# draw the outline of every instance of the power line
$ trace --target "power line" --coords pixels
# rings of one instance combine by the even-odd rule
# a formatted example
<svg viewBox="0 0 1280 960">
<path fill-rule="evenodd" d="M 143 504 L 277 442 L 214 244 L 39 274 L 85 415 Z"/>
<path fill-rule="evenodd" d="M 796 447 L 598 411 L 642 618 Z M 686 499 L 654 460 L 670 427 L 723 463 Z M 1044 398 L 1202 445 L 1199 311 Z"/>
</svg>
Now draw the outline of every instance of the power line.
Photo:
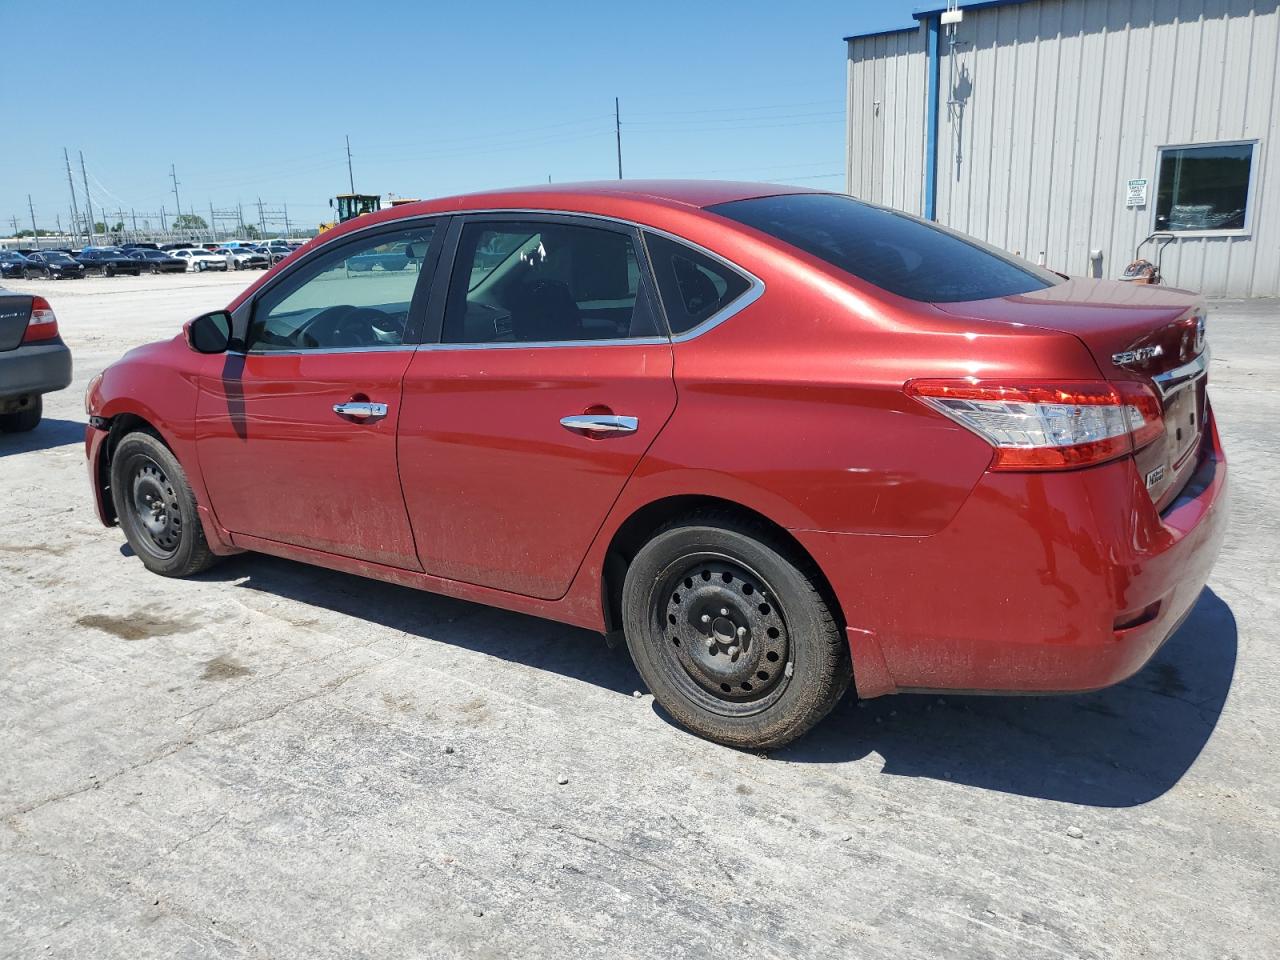
<svg viewBox="0 0 1280 960">
<path fill-rule="evenodd" d="M 345 136 L 346 143 L 347 165 L 348 167 L 350 191 L 353 195 L 355 193 L 352 166 L 352 157 L 350 148 L 349 135 Z"/>
</svg>

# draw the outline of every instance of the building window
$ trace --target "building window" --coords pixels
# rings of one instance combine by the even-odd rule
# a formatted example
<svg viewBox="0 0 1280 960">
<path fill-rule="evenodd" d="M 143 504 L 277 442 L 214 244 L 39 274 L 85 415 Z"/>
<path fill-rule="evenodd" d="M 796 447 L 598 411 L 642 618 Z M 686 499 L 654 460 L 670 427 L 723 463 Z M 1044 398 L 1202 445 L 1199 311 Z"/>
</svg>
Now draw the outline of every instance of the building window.
<svg viewBox="0 0 1280 960">
<path fill-rule="evenodd" d="M 1240 232 L 1245 230 L 1248 222 L 1255 143 L 1237 142 L 1160 148 L 1159 155 L 1155 226 L 1158 231 L 1185 232 Z"/>
</svg>

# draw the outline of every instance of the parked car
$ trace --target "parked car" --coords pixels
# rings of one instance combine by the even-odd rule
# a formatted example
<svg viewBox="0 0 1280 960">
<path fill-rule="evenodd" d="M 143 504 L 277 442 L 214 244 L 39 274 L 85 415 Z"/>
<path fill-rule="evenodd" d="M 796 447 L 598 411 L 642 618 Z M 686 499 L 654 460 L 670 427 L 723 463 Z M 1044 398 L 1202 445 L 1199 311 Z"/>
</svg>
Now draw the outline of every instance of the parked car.
<svg viewBox="0 0 1280 960">
<path fill-rule="evenodd" d="M 42 395 L 63 389 L 70 384 L 72 377 L 71 353 L 60 336 L 56 317 L 48 301 L 42 297 L 18 294 L 0 287 L 0 432 L 7 433 L 33 431 L 42 418 Z"/>
<path fill-rule="evenodd" d="M 25 272 L 29 262 L 26 256 L 15 251 L 0 250 L 0 278 L 11 278 L 22 279 L 26 276 Z"/>
<path fill-rule="evenodd" d="M 349 258 L 347 262 L 347 270 L 355 272 L 368 272 L 376 269 L 382 272 L 395 271 L 406 269 L 413 261 L 406 253 L 408 244 L 398 244 L 384 253 L 369 253 Z"/>
<path fill-rule="evenodd" d="M 43 251 L 38 253 L 34 253 L 27 257 L 28 264 L 23 272 L 26 277 L 43 277 L 47 279 L 83 278 L 85 274 L 85 266 L 63 251 Z"/>
<path fill-rule="evenodd" d="M 284 244 L 272 243 L 261 248 L 263 252 L 267 255 L 272 266 L 284 260 L 292 254 L 295 250 Z"/>
<path fill-rule="evenodd" d="M 144 264 L 144 269 L 153 274 L 183 272 L 187 270 L 189 264 L 186 260 L 173 256 L 166 252 L 157 250 L 140 248 L 132 251 L 132 255 Z"/>
<path fill-rule="evenodd" d="M 1208 361 L 1202 300 L 1183 291 L 1063 278 L 927 221 L 840 195 L 756 183 L 612 184 L 528 189 L 409 204 L 347 222 L 172 340 L 134 350 L 89 385 L 88 463 L 100 518 L 119 524 L 143 565 L 168 577 L 194 574 L 231 551 L 258 551 L 543 616 L 624 638 L 642 677 L 668 715 L 705 737 L 742 748 L 778 747 L 810 729 L 853 683 L 862 698 L 911 689 L 1040 693 L 1099 689 L 1137 672 L 1194 606 L 1225 535 L 1227 469 L 1206 387 Z M 376 285 L 346 269 L 351 260 L 403 248 L 425 268 L 391 272 Z"/>
<path fill-rule="evenodd" d="M 150 250 L 157 251 L 160 249 L 158 244 L 151 242 L 129 242 L 121 245 L 120 249 L 126 252 L 141 250 Z"/>
<path fill-rule="evenodd" d="M 203 272 L 209 270 L 217 270 L 226 271 L 228 267 L 226 259 L 222 256 L 216 255 L 211 251 L 201 248 L 186 248 L 172 251 L 172 256 L 182 259 L 187 265 L 187 269 L 192 272 Z"/>
<path fill-rule="evenodd" d="M 76 258 L 83 267 L 86 274 L 95 272 L 102 276 L 113 277 L 120 274 L 139 276 L 146 262 L 120 251 L 113 249 L 91 248 L 81 252 Z"/>
<path fill-rule="evenodd" d="M 245 246 L 234 248 L 220 248 L 214 251 L 215 255 L 221 255 L 232 270 L 251 269 L 258 269 L 267 270 L 271 264 L 269 257 Z"/>
</svg>

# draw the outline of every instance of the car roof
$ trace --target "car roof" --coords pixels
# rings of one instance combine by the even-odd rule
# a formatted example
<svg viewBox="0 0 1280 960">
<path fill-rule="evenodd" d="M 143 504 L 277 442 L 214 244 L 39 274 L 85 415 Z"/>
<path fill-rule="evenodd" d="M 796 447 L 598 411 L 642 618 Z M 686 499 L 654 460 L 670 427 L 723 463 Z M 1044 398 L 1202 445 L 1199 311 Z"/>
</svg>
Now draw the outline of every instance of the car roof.
<svg viewBox="0 0 1280 960">
<path fill-rule="evenodd" d="M 612 180 L 557 184 L 547 184 L 490 190 L 404 204 L 380 211 L 377 217 L 392 211 L 396 217 L 418 213 L 528 207 L 532 209 L 596 209 L 603 203 L 622 201 L 664 207 L 701 208 L 730 201 L 803 192 L 821 192 L 806 188 L 764 183 L 702 180 Z"/>
</svg>

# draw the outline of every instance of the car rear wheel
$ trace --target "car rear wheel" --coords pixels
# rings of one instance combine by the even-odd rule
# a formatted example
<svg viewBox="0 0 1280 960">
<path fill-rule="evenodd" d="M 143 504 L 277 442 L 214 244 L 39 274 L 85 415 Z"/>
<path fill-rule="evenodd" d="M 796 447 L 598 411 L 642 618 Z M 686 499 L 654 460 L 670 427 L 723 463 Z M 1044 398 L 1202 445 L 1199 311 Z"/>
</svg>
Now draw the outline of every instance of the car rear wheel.
<svg viewBox="0 0 1280 960">
<path fill-rule="evenodd" d="M 186 577 L 202 571 L 213 565 L 219 558 L 209 550 L 197 511 L 196 500 L 181 466 L 168 448 L 153 434 L 134 431 L 119 441 L 112 458 L 110 474 L 113 503 L 128 542 L 144 565 L 153 572 L 170 577 Z"/>
<path fill-rule="evenodd" d="M 42 418 L 42 396 L 36 395 L 29 400 L 28 406 L 10 413 L 0 414 L 0 432 L 9 433 L 29 432 L 37 427 Z"/>
<path fill-rule="evenodd" d="M 819 588 L 816 574 L 766 527 L 719 514 L 707 514 L 668 524 L 640 549 L 627 571 L 622 598 L 626 641 L 636 666 L 659 703 L 680 723 L 701 736 L 733 747 L 757 749 L 781 747 L 805 733 L 829 712 L 846 690 L 851 674 L 846 641 L 831 608 Z"/>
<path fill-rule="evenodd" d="M 150 265 L 150 271 L 152 275 L 157 275 L 161 272 L 157 265 Z"/>
</svg>

